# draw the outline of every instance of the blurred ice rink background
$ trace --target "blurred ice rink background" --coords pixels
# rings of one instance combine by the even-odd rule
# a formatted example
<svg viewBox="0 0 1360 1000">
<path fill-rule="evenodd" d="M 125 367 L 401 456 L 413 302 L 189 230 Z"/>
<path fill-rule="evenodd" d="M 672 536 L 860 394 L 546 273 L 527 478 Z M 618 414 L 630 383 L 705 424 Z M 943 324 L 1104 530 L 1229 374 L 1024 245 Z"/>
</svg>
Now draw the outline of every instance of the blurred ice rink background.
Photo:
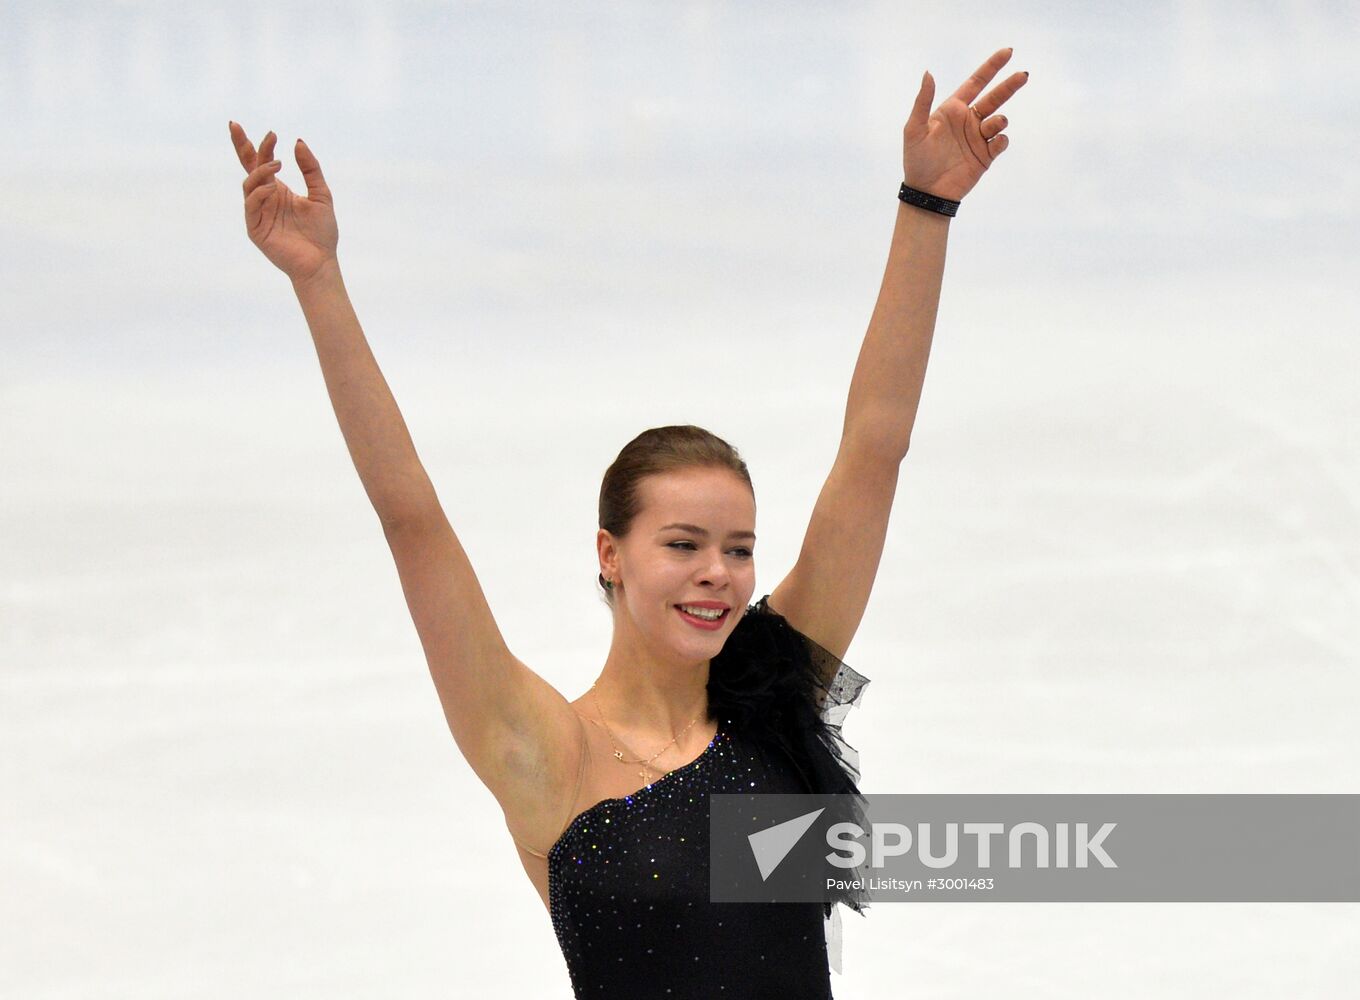
<svg viewBox="0 0 1360 1000">
<path fill-rule="evenodd" d="M 291 149 L 301 135 L 319 156 L 336 199 L 342 268 L 362 324 L 513 650 L 573 699 L 604 663 L 610 622 L 596 596 L 595 505 L 601 473 L 628 439 L 650 425 L 696 422 L 734 442 L 751 465 L 760 506 L 759 597 L 787 572 L 836 447 L 848 382 L 882 277 L 901 183 L 901 130 L 924 69 L 945 97 L 991 51 L 1010 44 L 1032 80 L 1007 106 L 1011 143 L 952 222 L 944 288 L 927 383 L 873 600 L 846 660 L 874 680 L 847 728 L 871 792 L 1354 792 L 1360 748 L 1360 455 L 1356 434 L 1360 314 L 1360 14 L 1352 3 L 994 3 L 984 12 L 925 3 L 8 3 L 0 41 L 0 994 L 21 998 L 570 997 L 568 978 L 546 912 L 520 868 L 497 806 L 450 740 L 382 533 L 350 464 L 292 288 L 246 239 L 229 119 L 278 135 L 285 182 L 303 189 Z M 838 997 L 1337 997 L 1360 979 L 1357 905 L 877 905 L 866 920 L 847 915 Z"/>
</svg>

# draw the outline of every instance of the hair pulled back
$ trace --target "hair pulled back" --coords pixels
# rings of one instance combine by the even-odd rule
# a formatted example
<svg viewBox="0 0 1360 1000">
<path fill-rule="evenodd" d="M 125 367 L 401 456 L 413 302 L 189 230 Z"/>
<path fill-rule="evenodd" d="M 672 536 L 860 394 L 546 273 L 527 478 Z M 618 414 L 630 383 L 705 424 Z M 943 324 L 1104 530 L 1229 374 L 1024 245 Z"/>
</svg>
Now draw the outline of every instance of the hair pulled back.
<svg viewBox="0 0 1360 1000">
<path fill-rule="evenodd" d="M 723 468 L 739 476 L 755 494 L 747 466 L 734 447 L 721 438 L 700 427 L 686 424 L 649 428 L 627 443 L 604 474 L 599 497 L 599 527 L 619 539 L 626 537 L 642 507 L 641 484 L 647 477 L 673 471 L 695 468 Z M 598 573 L 598 584 L 612 609 L 614 592 L 606 587 L 603 575 Z"/>
</svg>

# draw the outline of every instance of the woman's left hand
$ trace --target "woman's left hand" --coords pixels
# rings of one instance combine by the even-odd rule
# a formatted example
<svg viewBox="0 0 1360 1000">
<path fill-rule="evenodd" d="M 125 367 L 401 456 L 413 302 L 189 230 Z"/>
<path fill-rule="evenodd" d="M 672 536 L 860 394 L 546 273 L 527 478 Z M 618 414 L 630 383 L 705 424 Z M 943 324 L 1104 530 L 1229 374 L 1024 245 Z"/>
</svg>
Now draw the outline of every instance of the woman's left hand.
<svg viewBox="0 0 1360 1000">
<path fill-rule="evenodd" d="M 998 50 L 931 114 L 935 90 L 934 80 L 927 70 L 904 132 L 904 181 L 910 186 L 941 198 L 959 201 L 972 189 L 990 165 L 1008 146 L 1009 140 L 1002 132 L 1008 124 L 1006 117 L 995 112 L 1028 81 L 1028 73 L 1015 73 L 992 89 L 985 97 L 972 104 L 984 88 L 1010 59 L 1013 49 Z"/>
</svg>

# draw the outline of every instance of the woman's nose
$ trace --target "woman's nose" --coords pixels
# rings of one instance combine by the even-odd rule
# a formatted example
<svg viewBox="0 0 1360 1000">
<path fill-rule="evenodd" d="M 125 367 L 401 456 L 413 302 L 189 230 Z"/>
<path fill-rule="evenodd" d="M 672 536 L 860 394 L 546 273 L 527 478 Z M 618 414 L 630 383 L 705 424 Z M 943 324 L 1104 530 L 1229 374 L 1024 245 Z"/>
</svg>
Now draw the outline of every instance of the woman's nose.
<svg viewBox="0 0 1360 1000">
<path fill-rule="evenodd" d="M 724 585 L 730 580 L 730 570 L 720 554 L 709 561 L 700 577 L 700 582 L 708 582 L 717 587 Z"/>
</svg>

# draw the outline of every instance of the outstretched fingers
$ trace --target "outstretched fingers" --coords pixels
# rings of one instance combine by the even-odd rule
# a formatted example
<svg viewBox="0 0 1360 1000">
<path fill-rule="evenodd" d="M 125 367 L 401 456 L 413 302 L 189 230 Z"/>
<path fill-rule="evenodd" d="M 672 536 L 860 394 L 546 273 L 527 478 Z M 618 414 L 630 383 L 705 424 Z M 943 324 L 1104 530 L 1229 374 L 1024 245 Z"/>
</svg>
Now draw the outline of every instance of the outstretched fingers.
<svg viewBox="0 0 1360 1000">
<path fill-rule="evenodd" d="M 281 167 L 281 161 L 274 158 L 277 136 L 272 130 L 266 134 L 258 149 L 252 144 L 241 125 L 230 121 L 229 131 L 239 159 L 247 174 L 243 187 L 249 209 L 253 194 L 255 208 L 268 196 L 269 190 L 275 183 L 274 176 Z M 306 182 L 308 200 L 320 202 L 333 207 L 333 199 L 319 162 L 304 140 L 298 138 L 294 148 L 295 158 Z"/>
<path fill-rule="evenodd" d="M 240 162 L 247 173 L 273 158 L 273 148 L 277 138 L 271 130 L 265 137 L 258 150 L 250 141 L 243 127 L 232 121 L 229 125 L 229 131 Z"/>
<path fill-rule="evenodd" d="M 921 79 L 921 90 L 917 91 L 917 100 L 911 107 L 911 113 L 907 117 L 907 124 L 903 131 L 906 135 L 906 139 L 912 143 L 925 134 L 930 117 L 930 107 L 934 102 L 934 79 L 927 68 Z"/>
<path fill-rule="evenodd" d="M 1013 49 L 1008 47 L 997 51 L 978 68 L 951 96 L 960 100 L 965 104 L 971 104 L 1011 57 Z"/>
<path fill-rule="evenodd" d="M 295 145 L 295 158 L 306 182 L 308 200 L 333 205 L 332 195 L 323 175 L 319 162 L 303 139 L 299 138 Z"/>
<path fill-rule="evenodd" d="M 1028 81 L 1028 74 L 1021 72 L 1012 75 L 994 88 L 974 105 L 978 112 L 984 119 L 992 115 Z"/>
<path fill-rule="evenodd" d="M 914 142 L 926 132 L 935 94 L 935 82 L 928 70 L 923 75 L 922 83 L 904 130 L 907 141 Z"/>
<path fill-rule="evenodd" d="M 234 122 L 229 122 L 229 131 L 234 148 L 244 169 L 248 172 L 254 169 L 256 154 L 255 148 L 246 135 L 243 127 Z"/>
</svg>

